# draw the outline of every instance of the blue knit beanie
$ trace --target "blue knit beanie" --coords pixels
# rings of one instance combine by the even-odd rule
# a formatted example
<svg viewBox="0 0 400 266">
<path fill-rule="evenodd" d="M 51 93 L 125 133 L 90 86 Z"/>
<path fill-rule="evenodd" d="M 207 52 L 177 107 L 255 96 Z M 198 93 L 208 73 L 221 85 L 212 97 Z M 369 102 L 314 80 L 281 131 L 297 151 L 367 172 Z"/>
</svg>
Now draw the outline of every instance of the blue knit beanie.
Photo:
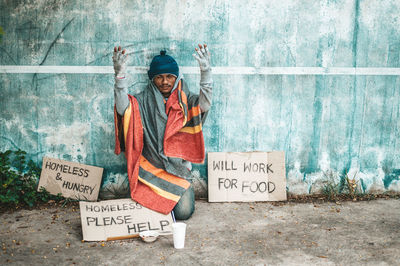
<svg viewBox="0 0 400 266">
<path fill-rule="evenodd" d="M 179 68 L 177 62 L 171 56 L 167 55 L 165 50 L 161 50 L 163 51 L 160 51 L 160 55 L 155 56 L 152 60 L 148 74 L 148 75 L 151 81 L 152 80 L 154 76 L 161 74 L 172 74 L 176 76 L 177 78 L 179 75 Z"/>
</svg>

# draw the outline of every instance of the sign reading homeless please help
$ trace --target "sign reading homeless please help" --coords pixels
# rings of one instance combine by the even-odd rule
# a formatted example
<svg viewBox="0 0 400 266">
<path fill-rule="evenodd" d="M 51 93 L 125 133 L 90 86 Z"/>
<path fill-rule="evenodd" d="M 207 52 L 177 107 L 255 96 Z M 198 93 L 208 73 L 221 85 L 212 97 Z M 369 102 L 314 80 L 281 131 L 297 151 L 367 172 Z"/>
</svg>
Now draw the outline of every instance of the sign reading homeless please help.
<svg viewBox="0 0 400 266">
<path fill-rule="evenodd" d="M 252 152 L 234 153 L 218 152 L 208 153 L 208 182 L 209 202 L 226 202 L 239 201 L 243 202 L 250 201 L 279 201 L 286 200 L 286 181 L 284 152 L 280 151 L 275 151 L 271 152 Z"/>
<path fill-rule="evenodd" d="M 156 212 L 144 207 L 131 199 L 117 199 L 98 202 L 80 202 L 80 208 L 83 236 L 83 240 L 88 241 L 102 241 L 124 239 L 133 237 L 144 231 L 156 231 L 160 233 L 166 233 L 171 231 L 172 219 L 171 214 L 166 215 Z"/>
<path fill-rule="evenodd" d="M 54 195 L 61 193 L 64 197 L 83 200 L 96 201 L 99 193 L 101 179 L 102 179 L 103 168 L 92 166 L 46 157 L 43 158 L 42 170 L 38 187 L 38 192 L 42 186 L 50 193 Z"/>
</svg>

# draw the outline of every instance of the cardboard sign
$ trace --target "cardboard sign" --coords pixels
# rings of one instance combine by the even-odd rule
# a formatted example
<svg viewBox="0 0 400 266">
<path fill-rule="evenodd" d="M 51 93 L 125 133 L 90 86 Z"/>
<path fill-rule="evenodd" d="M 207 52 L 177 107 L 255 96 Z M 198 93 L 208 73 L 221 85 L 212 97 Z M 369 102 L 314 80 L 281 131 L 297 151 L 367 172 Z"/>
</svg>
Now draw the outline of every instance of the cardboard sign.
<svg viewBox="0 0 400 266">
<path fill-rule="evenodd" d="M 286 192 L 286 181 L 284 151 L 274 151 L 272 152 L 256 152 L 234 153 L 226 153 L 222 152 L 216 153 L 208 153 L 208 192 L 209 202 L 231 202 L 236 201 L 240 202 L 263 201 L 281 201 L 287 199 Z"/>
<path fill-rule="evenodd" d="M 47 157 L 43 158 L 42 170 L 38 187 L 38 192 L 42 186 L 51 194 L 56 195 L 60 193 L 65 197 L 74 199 L 92 201 L 96 201 L 98 197 L 100 187 L 100 183 L 102 178 L 103 168 L 96 167 Z"/>
<path fill-rule="evenodd" d="M 172 231 L 172 218 L 171 214 L 165 215 L 151 210 L 142 206 L 131 199 L 117 199 L 98 202 L 80 202 L 80 208 L 83 236 L 83 240 L 88 241 L 102 241 L 123 239 L 135 237 L 141 232 L 151 230 L 165 233 Z"/>
</svg>

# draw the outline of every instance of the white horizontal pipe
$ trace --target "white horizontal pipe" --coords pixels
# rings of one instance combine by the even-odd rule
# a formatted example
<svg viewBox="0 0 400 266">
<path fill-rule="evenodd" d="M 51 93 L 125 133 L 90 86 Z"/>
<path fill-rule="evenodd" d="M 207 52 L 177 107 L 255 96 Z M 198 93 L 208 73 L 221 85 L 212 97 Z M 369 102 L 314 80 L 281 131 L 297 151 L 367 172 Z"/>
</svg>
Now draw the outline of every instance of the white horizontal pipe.
<svg viewBox="0 0 400 266">
<path fill-rule="evenodd" d="M 353 67 L 213 67 L 213 74 L 220 75 L 396 75 L 394 76 L 400 75 L 400 68 L 388 68 L 384 67 L 380 68 L 375 67 L 371 68 Z M 29 66 L 7 65 L 2 65 L 0 68 L 0 73 L 17 74 L 37 73 L 38 74 L 52 73 L 59 74 L 114 74 L 113 66 Z M 146 74 L 148 67 L 142 66 L 128 66 L 128 72 L 134 74 Z M 199 74 L 199 67 L 186 67 L 184 66 L 179 68 L 183 74 Z"/>
</svg>

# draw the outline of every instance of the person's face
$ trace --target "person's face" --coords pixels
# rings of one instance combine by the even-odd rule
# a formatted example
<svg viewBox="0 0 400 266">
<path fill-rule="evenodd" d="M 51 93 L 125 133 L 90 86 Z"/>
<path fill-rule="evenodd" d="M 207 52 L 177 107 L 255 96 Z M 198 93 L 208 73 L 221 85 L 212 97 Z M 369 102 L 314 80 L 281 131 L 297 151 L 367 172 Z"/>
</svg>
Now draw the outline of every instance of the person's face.
<svg viewBox="0 0 400 266">
<path fill-rule="evenodd" d="M 171 91 L 175 83 L 176 79 L 176 78 L 174 75 L 170 74 L 159 74 L 153 78 L 153 81 L 156 86 L 160 92 L 161 92 L 164 97 L 169 97 L 171 93 Z"/>
</svg>

